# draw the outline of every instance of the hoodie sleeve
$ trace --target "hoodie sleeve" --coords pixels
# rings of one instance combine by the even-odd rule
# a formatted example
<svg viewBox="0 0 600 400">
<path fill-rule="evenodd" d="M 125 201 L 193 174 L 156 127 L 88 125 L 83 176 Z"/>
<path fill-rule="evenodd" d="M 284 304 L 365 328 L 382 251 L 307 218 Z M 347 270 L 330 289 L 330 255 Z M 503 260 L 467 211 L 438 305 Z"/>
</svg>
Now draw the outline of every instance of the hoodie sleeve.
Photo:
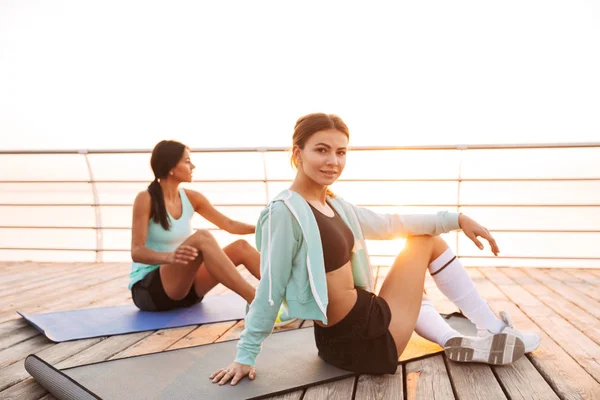
<svg viewBox="0 0 600 400">
<path fill-rule="evenodd" d="M 440 211 L 435 214 L 380 214 L 366 208 L 351 205 L 365 236 L 366 240 L 386 240 L 414 235 L 431 235 L 433 236 L 461 229 L 458 221 L 460 213 L 452 213 L 445 211 Z"/>
<path fill-rule="evenodd" d="M 254 365 L 262 343 L 271 333 L 291 275 L 293 258 L 298 250 L 301 236 L 294 228 L 295 222 L 291 213 L 283 202 L 270 203 L 270 206 L 263 212 L 257 226 L 257 246 L 260 250 L 260 264 L 261 276 L 254 300 L 251 304 L 245 322 L 245 326 L 237 346 L 236 362 L 249 365 Z"/>
</svg>

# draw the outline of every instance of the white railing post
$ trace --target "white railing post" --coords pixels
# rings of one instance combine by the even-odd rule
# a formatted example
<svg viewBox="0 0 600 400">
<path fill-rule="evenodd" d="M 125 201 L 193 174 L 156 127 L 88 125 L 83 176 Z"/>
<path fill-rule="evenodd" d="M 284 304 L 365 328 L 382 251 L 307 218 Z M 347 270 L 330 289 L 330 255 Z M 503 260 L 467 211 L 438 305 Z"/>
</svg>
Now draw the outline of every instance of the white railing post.
<svg viewBox="0 0 600 400">
<path fill-rule="evenodd" d="M 93 200 L 93 205 L 95 216 L 95 227 L 96 249 L 96 262 L 102 262 L 103 257 L 102 256 L 104 248 L 103 247 L 103 243 L 102 222 L 100 204 L 98 192 L 96 185 L 92 168 L 88 156 L 88 150 L 80 150 L 79 153 L 83 155 L 85 160 L 92 190 Z"/>
<path fill-rule="evenodd" d="M 468 149 L 468 145 L 459 145 L 457 146 L 459 162 L 458 166 L 457 185 L 457 200 L 456 204 L 457 212 L 461 212 L 461 192 L 462 176 L 462 172 L 463 152 Z M 459 243 L 459 236 L 457 233 L 456 238 L 456 255 L 460 258 Z"/>
</svg>

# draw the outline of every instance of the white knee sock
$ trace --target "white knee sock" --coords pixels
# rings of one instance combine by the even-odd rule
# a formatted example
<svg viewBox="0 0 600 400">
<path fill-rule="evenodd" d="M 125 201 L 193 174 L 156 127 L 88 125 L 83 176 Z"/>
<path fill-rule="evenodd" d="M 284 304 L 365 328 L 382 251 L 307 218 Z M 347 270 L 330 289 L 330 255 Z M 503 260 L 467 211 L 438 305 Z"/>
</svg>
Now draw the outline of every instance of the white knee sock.
<svg viewBox="0 0 600 400">
<path fill-rule="evenodd" d="M 436 343 L 443 347 L 448 340 L 454 337 L 459 337 L 464 336 L 452 328 L 441 316 L 436 310 L 431 302 L 427 300 L 423 300 L 422 304 L 415 328 L 416 333 L 424 338 Z"/>
<path fill-rule="evenodd" d="M 499 333 L 505 326 L 504 322 L 497 317 L 490 308 L 487 303 L 480 295 L 466 270 L 450 249 L 448 249 L 436 259 L 430 263 L 429 270 L 437 286 L 444 295 L 458 307 L 467 318 L 477 325 L 478 329 L 486 329 L 493 333 Z"/>
</svg>

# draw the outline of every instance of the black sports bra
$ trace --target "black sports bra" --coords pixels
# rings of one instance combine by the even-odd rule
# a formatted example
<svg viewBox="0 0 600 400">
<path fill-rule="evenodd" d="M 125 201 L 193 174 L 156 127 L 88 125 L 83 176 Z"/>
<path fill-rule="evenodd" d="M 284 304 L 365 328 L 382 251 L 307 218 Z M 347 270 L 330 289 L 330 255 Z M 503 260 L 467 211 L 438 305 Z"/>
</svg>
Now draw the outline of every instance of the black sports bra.
<svg viewBox="0 0 600 400">
<path fill-rule="evenodd" d="M 323 248 L 325 271 L 331 272 L 342 267 L 351 259 L 351 255 L 354 245 L 354 235 L 350 229 L 334 209 L 334 217 L 329 217 L 318 210 L 309 203 L 317 222 L 320 233 Z"/>
</svg>

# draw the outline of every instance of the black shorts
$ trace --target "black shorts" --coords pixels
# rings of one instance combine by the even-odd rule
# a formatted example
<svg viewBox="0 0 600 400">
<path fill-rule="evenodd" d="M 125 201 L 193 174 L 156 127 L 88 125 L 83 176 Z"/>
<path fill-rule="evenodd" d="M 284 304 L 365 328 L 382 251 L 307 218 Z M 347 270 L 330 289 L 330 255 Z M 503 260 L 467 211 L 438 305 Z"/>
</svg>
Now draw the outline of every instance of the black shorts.
<svg viewBox="0 0 600 400">
<path fill-rule="evenodd" d="M 314 329 L 315 339 L 319 356 L 328 363 L 337 367 L 357 373 L 370 374 L 392 374 L 396 372 L 399 358 L 395 342 L 388 328 L 391 321 L 391 309 L 384 299 L 360 288 L 356 288 L 358 296 L 355 304 L 351 310 L 340 322 L 329 328 L 325 328 L 315 324 Z"/>
<path fill-rule="evenodd" d="M 171 299 L 166 293 L 162 284 L 159 268 L 156 269 L 147 274 L 143 279 L 135 283 L 132 287 L 132 299 L 135 305 L 142 311 L 165 311 L 177 308 L 188 307 L 201 301 L 204 297 L 199 297 L 196 293 L 193 285 L 185 298 L 178 300 Z"/>
</svg>

